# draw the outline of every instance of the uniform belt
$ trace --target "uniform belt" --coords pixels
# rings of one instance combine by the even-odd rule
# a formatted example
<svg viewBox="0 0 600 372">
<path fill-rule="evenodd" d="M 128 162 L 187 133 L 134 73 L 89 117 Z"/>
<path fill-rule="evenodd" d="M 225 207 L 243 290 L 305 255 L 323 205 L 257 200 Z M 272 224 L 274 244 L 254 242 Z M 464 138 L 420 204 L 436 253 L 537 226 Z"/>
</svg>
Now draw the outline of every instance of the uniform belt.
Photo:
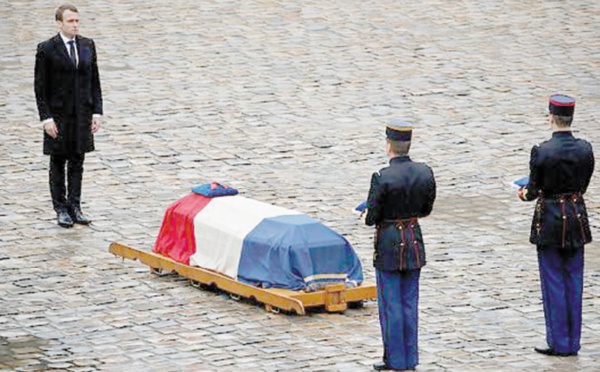
<svg viewBox="0 0 600 372">
<path fill-rule="evenodd" d="M 391 225 L 395 225 L 400 228 L 400 226 L 405 228 L 409 226 L 418 223 L 418 218 L 416 217 L 411 217 L 413 218 L 399 219 L 387 219 L 382 222 L 380 226 L 381 227 L 387 227 Z"/>
<path fill-rule="evenodd" d="M 577 193 L 565 193 L 557 194 L 545 195 L 541 196 L 545 199 L 561 200 L 562 199 L 575 199 L 583 197 L 581 196 L 583 195 L 579 192 L 575 192 Z"/>
</svg>

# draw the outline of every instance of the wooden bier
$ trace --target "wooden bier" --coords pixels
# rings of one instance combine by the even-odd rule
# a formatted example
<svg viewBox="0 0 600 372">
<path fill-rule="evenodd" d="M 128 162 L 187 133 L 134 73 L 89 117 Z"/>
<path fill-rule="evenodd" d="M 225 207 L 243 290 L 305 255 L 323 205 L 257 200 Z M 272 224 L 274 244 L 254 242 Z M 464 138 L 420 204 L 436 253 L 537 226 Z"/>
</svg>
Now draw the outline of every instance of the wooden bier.
<svg viewBox="0 0 600 372">
<path fill-rule="evenodd" d="M 353 288 L 347 288 L 343 283 L 327 285 L 324 289 L 313 292 L 296 291 L 284 289 L 262 288 L 242 283 L 234 279 L 220 273 L 198 267 L 191 266 L 180 263 L 160 254 L 137 249 L 114 242 L 109 245 L 109 252 L 120 257 L 139 261 L 148 266 L 153 273 L 174 272 L 183 277 L 190 279 L 193 283 L 197 283 L 215 287 L 228 293 L 234 297 L 252 299 L 265 305 L 265 310 L 277 313 L 282 310 L 289 313 L 294 312 L 299 315 L 305 315 L 306 308 L 323 306 L 327 312 L 342 312 L 346 310 L 349 304 L 360 306 L 364 300 L 373 300 L 377 298 L 376 286 L 369 282 Z"/>
</svg>

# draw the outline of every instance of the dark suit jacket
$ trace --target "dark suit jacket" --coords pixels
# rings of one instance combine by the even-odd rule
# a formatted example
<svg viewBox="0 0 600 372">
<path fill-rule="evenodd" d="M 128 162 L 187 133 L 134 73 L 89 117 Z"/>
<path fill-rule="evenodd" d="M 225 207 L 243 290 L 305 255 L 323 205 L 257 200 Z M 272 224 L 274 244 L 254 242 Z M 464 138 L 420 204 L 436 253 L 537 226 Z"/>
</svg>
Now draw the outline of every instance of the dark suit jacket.
<svg viewBox="0 0 600 372">
<path fill-rule="evenodd" d="M 537 199 L 531 229 L 530 242 L 540 247 L 579 248 L 592 240 L 585 203 L 583 197 L 589 184 L 594 168 L 594 157 L 591 144 L 585 140 L 576 138 L 569 132 L 554 132 L 552 138 L 532 148 L 530 160 L 530 182 L 523 190 L 522 199 L 528 201 Z"/>
<path fill-rule="evenodd" d="M 367 208 L 366 224 L 370 226 L 376 225 L 377 229 L 375 241 L 374 266 L 379 269 L 388 271 L 417 269 L 425 265 L 425 248 L 420 227 L 418 222 L 418 218 L 427 216 L 431 213 L 436 195 L 436 185 L 433 173 L 430 167 L 423 163 L 414 162 L 407 156 L 391 158 L 390 165 L 373 174 L 367 201 Z"/>
<path fill-rule="evenodd" d="M 91 120 L 93 114 L 102 114 L 102 98 L 95 46 L 93 40 L 76 35 L 76 43 L 78 50 L 79 62 L 77 66 L 72 63 L 66 48 L 59 34 L 39 44 L 36 56 L 34 86 L 40 121 L 53 118 L 57 125 L 59 133 L 57 139 L 52 138 L 44 132 L 44 154 L 59 154 L 84 153 L 94 150 L 94 142 L 91 130 Z"/>
</svg>

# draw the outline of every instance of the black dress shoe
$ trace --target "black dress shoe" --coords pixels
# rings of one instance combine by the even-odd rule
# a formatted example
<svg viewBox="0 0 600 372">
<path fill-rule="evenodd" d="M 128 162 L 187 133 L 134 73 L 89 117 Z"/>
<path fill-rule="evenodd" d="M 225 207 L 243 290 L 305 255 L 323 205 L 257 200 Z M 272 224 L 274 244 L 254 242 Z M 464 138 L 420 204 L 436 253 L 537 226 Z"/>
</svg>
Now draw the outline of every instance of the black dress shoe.
<svg viewBox="0 0 600 372">
<path fill-rule="evenodd" d="M 62 227 L 69 228 L 73 226 L 73 221 L 70 216 L 66 211 L 58 211 L 57 214 L 58 225 Z"/>
<path fill-rule="evenodd" d="M 535 347 L 534 350 L 539 353 L 544 355 L 553 356 L 565 357 L 572 356 L 576 356 L 577 352 L 568 353 L 564 353 L 558 352 L 554 350 L 551 348 Z"/>
<path fill-rule="evenodd" d="M 72 208 L 71 211 L 71 215 L 73 222 L 78 224 L 85 225 L 89 225 L 92 221 L 86 217 L 81 211 L 80 208 Z"/>
<path fill-rule="evenodd" d="M 388 370 L 390 369 L 387 364 L 383 361 L 379 361 L 381 362 L 378 362 L 373 365 L 373 369 L 377 371 L 383 371 Z"/>
</svg>

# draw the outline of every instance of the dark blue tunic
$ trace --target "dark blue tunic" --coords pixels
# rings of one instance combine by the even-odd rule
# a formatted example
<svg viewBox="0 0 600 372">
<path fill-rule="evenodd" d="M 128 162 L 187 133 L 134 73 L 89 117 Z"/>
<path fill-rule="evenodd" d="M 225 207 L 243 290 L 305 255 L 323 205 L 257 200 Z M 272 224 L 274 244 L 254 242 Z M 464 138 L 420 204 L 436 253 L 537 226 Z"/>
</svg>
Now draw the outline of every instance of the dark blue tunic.
<svg viewBox="0 0 600 372">
<path fill-rule="evenodd" d="M 372 175 L 370 190 L 368 194 L 366 224 L 377 227 L 376 233 L 374 259 L 374 266 L 381 270 L 389 271 L 417 269 L 425 265 L 425 248 L 420 227 L 418 222 L 418 218 L 427 216 L 431 213 L 436 195 L 436 186 L 434 176 L 430 167 L 423 163 L 413 162 L 408 155 L 391 159 L 389 166 Z"/>
<path fill-rule="evenodd" d="M 585 140 L 576 138 L 570 132 L 555 132 L 551 139 L 533 147 L 531 152 L 530 165 L 530 183 L 525 187 L 522 198 L 528 202 L 537 198 L 537 202 L 531 227 L 530 242 L 540 247 L 579 248 L 592 240 L 586 209 L 583 196 L 587 189 L 594 169 L 594 158 L 591 144 Z"/>
</svg>

